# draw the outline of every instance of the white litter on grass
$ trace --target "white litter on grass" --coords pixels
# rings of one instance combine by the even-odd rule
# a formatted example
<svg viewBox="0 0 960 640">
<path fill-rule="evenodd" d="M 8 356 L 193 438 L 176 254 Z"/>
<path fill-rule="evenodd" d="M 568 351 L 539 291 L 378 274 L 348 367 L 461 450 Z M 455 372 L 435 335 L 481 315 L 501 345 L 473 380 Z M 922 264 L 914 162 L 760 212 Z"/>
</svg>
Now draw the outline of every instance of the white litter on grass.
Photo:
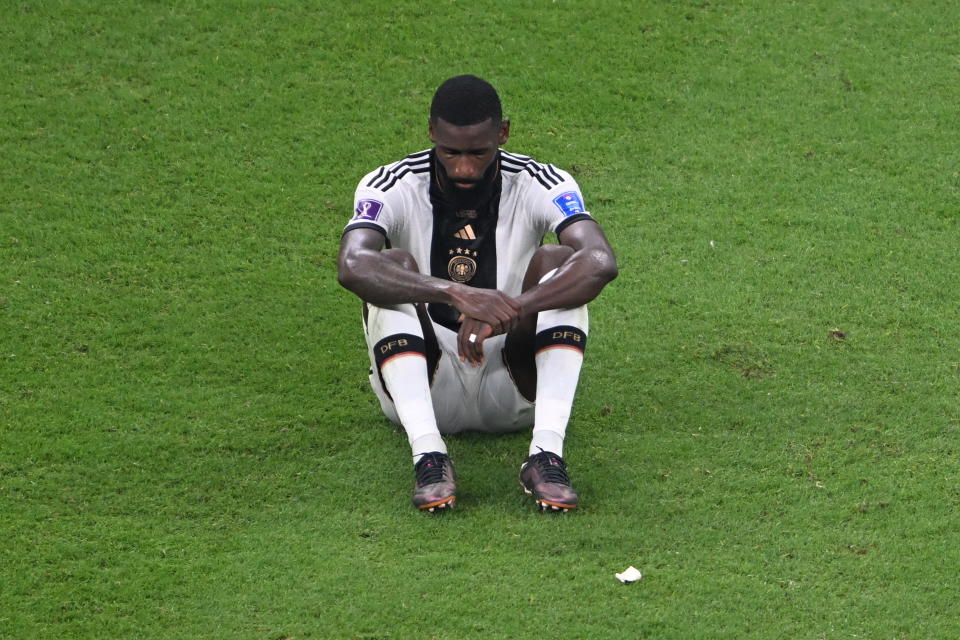
<svg viewBox="0 0 960 640">
<path fill-rule="evenodd" d="M 642 578 L 641 572 L 631 565 L 624 572 L 615 574 L 615 577 L 622 583 L 630 583 L 638 581 Z"/>
</svg>

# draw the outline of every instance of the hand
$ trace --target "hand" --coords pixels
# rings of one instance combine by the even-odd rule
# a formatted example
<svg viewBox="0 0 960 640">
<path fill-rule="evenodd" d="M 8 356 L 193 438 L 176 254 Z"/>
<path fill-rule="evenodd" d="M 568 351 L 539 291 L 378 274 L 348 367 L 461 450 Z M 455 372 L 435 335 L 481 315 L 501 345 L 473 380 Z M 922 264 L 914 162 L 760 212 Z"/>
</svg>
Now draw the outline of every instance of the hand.
<svg viewBox="0 0 960 640">
<path fill-rule="evenodd" d="M 458 353 L 461 361 L 466 361 L 476 366 L 482 364 L 484 359 L 483 346 L 485 339 L 495 334 L 492 327 L 488 324 L 478 320 L 460 315 L 461 324 L 458 334 Z M 474 339 L 470 340 L 472 335 Z"/>
<path fill-rule="evenodd" d="M 493 331 L 492 335 L 497 335 L 508 332 L 518 324 L 522 311 L 522 306 L 516 299 L 497 290 L 471 287 L 465 285 L 451 292 L 451 305 L 461 312 L 463 318 L 472 319 L 488 325 Z"/>
</svg>

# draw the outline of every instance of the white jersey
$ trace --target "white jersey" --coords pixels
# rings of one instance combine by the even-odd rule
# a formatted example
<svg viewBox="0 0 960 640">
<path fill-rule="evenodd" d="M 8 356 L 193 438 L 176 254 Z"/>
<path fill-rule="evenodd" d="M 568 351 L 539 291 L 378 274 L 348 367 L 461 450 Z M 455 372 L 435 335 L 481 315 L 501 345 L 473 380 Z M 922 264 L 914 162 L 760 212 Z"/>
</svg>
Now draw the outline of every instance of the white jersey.
<svg viewBox="0 0 960 640">
<path fill-rule="evenodd" d="M 511 296 L 520 295 L 526 266 L 548 232 L 560 233 L 566 225 L 582 219 L 589 219 L 579 187 L 570 174 L 552 165 L 539 163 L 529 157 L 499 150 L 499 192 L 491 204 L 492 215 L 469 210 L 443 212 L 436 201 L 435 175 L 436 159 L 432 149 L 410 155 L 398 162 L 380 167 L 363 178 L 357 187 L 353 215 L 344 232 L 358 228 L 374 228 L 385 235 L 388 247 L 404 249 L 414 256 L 422 273 L 472 285 L 497 289 Z M 485 217 L 495 222 L 486 224 Z"/>
<path fill-rule="evenodd" d="M 361 180 L 356 191 L 353 217 L 344 229 L 373 228 L 385 236 L 388 247 L 404 249 L 413 255 L 421 273 L 480 287 L 495 288 L 511 296 L 520 295 L 526 267 L 548 232 L 560 233 L 568 224 L 590 217 L 577 184 L 567 172 L 529 158 L 500 150 L 489 179 L 472 204 L 455 203 L 439 189 L 438 164 L 433 150 L 425 150 L 371 172 Z M 504 431 L 530 427 L 534 421 L 534 404 L 521 395 L 503 358 L 492 356 L 503 349 L 507 335 L 496 335 L 484 341 L 485 363 L 477 367 L 457 359 L 457 312 L 446 305 L 431 304 L 426 307 L 434 323 L 434 333 L 440 353 L 430 390 L 435 414 L 441 434 L 467 430 Z M 377 329 L 375 337 L 365 330 L 371 362 L 370 382 L 386 415 L 397 424 L 401 423 L 392 398 L 385 390 L 378 368 L 374 344 L 385 331 Z M 369 322 L 380 322 L 376 308 L 370 308 Z"/>
</svg>

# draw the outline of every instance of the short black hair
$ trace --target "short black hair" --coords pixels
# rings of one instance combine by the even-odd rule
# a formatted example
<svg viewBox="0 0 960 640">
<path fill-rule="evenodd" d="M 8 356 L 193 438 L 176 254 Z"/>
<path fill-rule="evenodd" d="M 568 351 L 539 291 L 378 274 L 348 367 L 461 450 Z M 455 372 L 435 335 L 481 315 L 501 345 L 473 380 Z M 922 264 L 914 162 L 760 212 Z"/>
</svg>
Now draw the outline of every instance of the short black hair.
<svg viewBox="0 0 960 640">
<path fill-rule="evenodd" d="M 460 75 L 449 79 L 442 83 L 435 92 L 431 105 L 430 116 L 431 122 L 439 118 L 455 126 L 464 126 L 480 123 L 492 118 L 497 125 L 502 121 L 502 111 L 500 99 L 494 87 L 486 81 L 473 75 Z"/>
</svg>

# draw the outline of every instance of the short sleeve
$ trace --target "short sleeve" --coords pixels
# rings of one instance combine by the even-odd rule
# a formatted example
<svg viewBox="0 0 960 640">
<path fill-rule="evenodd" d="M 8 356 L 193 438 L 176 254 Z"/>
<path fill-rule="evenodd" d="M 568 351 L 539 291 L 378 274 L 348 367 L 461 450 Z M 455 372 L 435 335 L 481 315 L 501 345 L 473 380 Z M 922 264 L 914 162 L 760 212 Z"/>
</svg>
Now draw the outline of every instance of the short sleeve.
<svg viewBox="0 0 960 640">
<path fill-rule="evenodd" d="M 576 181 L 566 172 L 550 165 L 551 172 L 562 179 L 548 189 L 539 191 L 533 208 L 545 224 L 549 231 L 558 234 L 568 225 L 580 220 L 592 218 L 584 203 L 584 198 Z"/>
<path fill-rule="evenodd" d="M 351 230 L 361 228 L 370 228 L 378 231 L 390 239 L 395 221 L 394 209 L 396 208 L 387 192 L 368 186 L 369 178 L 377 172 L 373 172 L 361 180 L 355 192 L 354 201 L 353 215 L 344 228 L 344 233 Z"/>
</svg>

